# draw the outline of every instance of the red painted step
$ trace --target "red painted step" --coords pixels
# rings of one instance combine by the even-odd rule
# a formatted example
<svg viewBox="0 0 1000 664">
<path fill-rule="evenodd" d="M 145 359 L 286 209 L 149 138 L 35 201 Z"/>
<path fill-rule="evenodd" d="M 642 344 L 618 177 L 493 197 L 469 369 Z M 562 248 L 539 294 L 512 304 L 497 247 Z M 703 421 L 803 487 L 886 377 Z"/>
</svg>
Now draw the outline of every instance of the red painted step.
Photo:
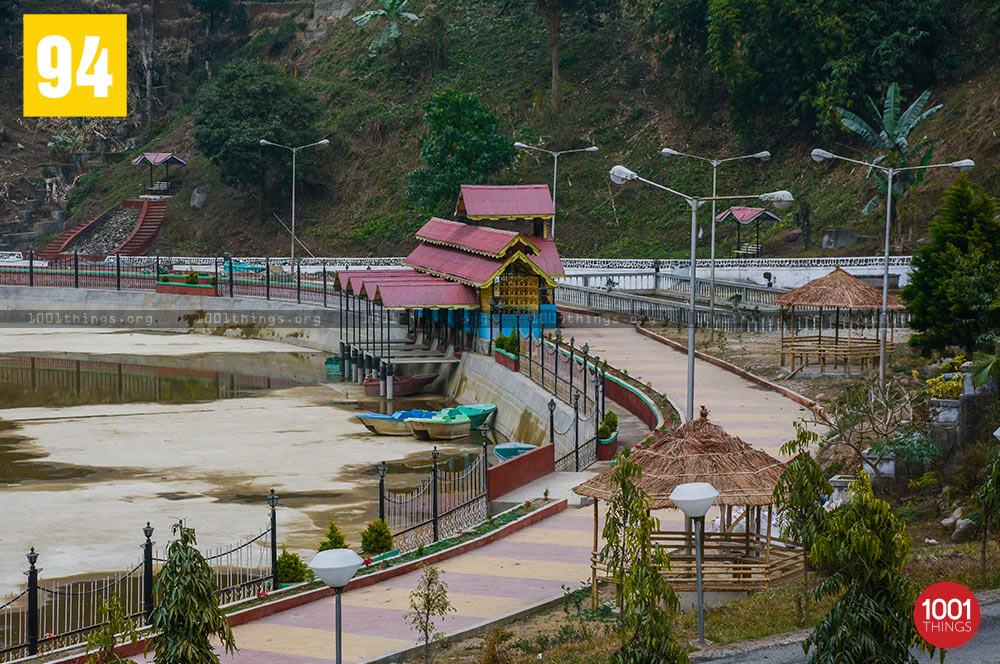
<svg viewBox="0 0 1000 664">
<path fill-rule="evenodd" d="M 139 219 L 133 232 L 119 248 L 119 254 L 127 256 L 134 256 L 143 255 L 155 239 L 162 225 L 166 211 L 166 200 L 146 200 L 141 202 L 142 208 Z"/>
</svg>

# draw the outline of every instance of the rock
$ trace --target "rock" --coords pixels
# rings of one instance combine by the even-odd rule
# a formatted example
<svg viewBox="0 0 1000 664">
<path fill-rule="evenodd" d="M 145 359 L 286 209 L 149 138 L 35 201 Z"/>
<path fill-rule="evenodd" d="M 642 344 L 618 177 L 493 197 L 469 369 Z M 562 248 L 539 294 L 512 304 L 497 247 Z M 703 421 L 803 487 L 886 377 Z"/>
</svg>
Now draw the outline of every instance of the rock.
<svg viewBox="0 0 1000 664">
<path fill-rule="evenodd" d="M 937 545 L 938 541 L 936 539 L 928 538 L 924 537 L 924 543 L 926 544 L 933 545 Z"/>
<path fill-rule="evenodd" d="M 191 195 L 190 204 L 191 208 L 199 209 L 204 205 L 207 199 L 207 195 L 211 188 L 211 183 L 207 183 L 196 186 Z"/>
<path fill-rule="evenodd" d="M 955 529 L 951 537 L 952 542 L 958 543 L 970 541 L 975 537 L 978 527 L 976 523 L 970 519 L 959 519 L 956 524 Z"/>
<path fill-rule="evenodd" d="M 952 529 L 961 518 L 963 513 L 963 510 L 961 506 L 959 506 L 952 512 L 950 516 L 946 518 L 941 521 L 941 525 L 946 529 Z"/>
<path fill-rule="evenodd" d="M 19 142 L 16 145 L 17 148 L 23 150 L 26 148 Z"/>
</svg>

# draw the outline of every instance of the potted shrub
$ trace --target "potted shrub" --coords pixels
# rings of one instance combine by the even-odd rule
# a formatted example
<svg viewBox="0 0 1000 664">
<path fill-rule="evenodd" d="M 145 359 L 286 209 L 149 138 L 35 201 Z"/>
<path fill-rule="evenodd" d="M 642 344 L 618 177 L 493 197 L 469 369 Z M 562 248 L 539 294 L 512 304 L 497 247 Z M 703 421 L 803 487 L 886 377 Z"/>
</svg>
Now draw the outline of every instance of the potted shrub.
<svg viewBox="0 0 1000 664">
<path fill-rule="evenodd" d="M 497 338 L 494 344 L 494 353 L 495 361 L 505 367 L 515 372 L 519 371 L 519 339 L 513 331 L 510 335 L 502 335 Z"/>
<path fill-rule="evenodd" d="M 599 443 L 598 448 L 598 458 L 601 460 L 608 460 L 614 457 L 618 435 L 618 419 L 615 411 L 609 410 L 597 431 L 597 435 Z"/>
</svg>

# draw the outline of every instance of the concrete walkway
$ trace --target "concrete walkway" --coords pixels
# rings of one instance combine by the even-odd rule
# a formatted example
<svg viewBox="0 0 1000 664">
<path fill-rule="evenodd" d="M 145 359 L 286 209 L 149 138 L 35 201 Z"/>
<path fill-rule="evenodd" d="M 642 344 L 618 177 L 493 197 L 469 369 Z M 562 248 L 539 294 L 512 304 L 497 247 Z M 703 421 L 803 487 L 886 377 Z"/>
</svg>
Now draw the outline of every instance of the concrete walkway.
<svg viewBox="0 0 1000 664">
<path fill-rule="evenodd" d="M 455 633 L 563 595 L 563 585 L 576 589 L 591 576 L 589 563 L 593 542 L 593 510 L 570 508 L 488 545 L 439 564 L 443 579 L 448 585 L 448 597 L 457 610 L 438 625 L 444 633 Z M 335 660 L 335 600 L 331 597 L 282 612 L 234 629 L 239 652 L 232 656 L 222 655 L 221 662 L 244 664 L 313 664 Z M 403 617 L 409 606 L 409 593 L 416 587 L 420 573 L 415 572 L 368 587 L 343 594 L 344 662 L 365 662 L 416 645 L 417 637 Z M 132 661 L 152 663 L 154 658 L 151 652 L 147 658 L 137 657 Z"/>
<path fill-rule="evenodd" d="M 787 398 L 707 362 L 695 359 L 695 417 L 702 403 L 709 409 L 711 420 L 751 445 L 776 456 L 781 445 L 794 436 L 793 421 L 810 415 L 806 408 Z M 572 332 L 578 345 L 589 342 L 591 354 L 599 355 L 617 368 L 627 370 L 630 375 L 644 383 L 649 381 L 655 389 L 669 396 L 679 408 L 684 409 L 687 397 L 687 355 L 638 333 L 632 327 L 616 326 L 612 327 L 573 327 Z"/>
</svg>

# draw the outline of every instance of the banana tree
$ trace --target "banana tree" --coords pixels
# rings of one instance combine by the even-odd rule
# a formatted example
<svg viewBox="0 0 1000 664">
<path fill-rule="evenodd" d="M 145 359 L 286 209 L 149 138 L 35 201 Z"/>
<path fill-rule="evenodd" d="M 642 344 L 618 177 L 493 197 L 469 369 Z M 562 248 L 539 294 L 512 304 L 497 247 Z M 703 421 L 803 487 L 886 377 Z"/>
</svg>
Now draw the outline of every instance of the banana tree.
<svg viewBox="0 0 1000 664">
<path fill-rule="evenodd" d="M 939 104 L 925 110 L 931 92 L 926 90 L 901 114 L 901 98 L 898 82 L 889 85 L 881 112 L 870 96 L 867 100 L 877 119 L 874 127 L 858 115 L 843 108 L 837 108 L 843 126 L 861 137 L 882 154 L 872 160 L 873 164 L 901 168 L 910 166 L 930 164 L 937 139 L 925 139 L 910 145 L 910 135 L 914 129 L 943 106 Z M 919 186 L 924 176 L 924 169 L 895 174 L 893 178 L 893 203 L 891 213 L 892 223 L 896 224 L 897 206 L 908 188 Z M 887 193 L 887 177 L 880 171 L 869 167 L 866 178 L 875 180 L 877 192 L 863 208 L 863 214 L 870 214 Z"/>
<path fill-rule="evenodd" d="M 408 0 L 378 0 L 381 7 L 377 9 L 367 11 L 351 19 L 358 25 L 363 27 L 376 17 L 384 17 L 388 23 L 382 31 L 373 38 L 369 45 L 369 51 L 373 57 L 391 42 L 398 60 L 402 62 L 401 41 L 401 29 L 402 19 L 412 22 L 418 21 L 419 17 L 415 14 L 404 10 Z"/>
</svg>

